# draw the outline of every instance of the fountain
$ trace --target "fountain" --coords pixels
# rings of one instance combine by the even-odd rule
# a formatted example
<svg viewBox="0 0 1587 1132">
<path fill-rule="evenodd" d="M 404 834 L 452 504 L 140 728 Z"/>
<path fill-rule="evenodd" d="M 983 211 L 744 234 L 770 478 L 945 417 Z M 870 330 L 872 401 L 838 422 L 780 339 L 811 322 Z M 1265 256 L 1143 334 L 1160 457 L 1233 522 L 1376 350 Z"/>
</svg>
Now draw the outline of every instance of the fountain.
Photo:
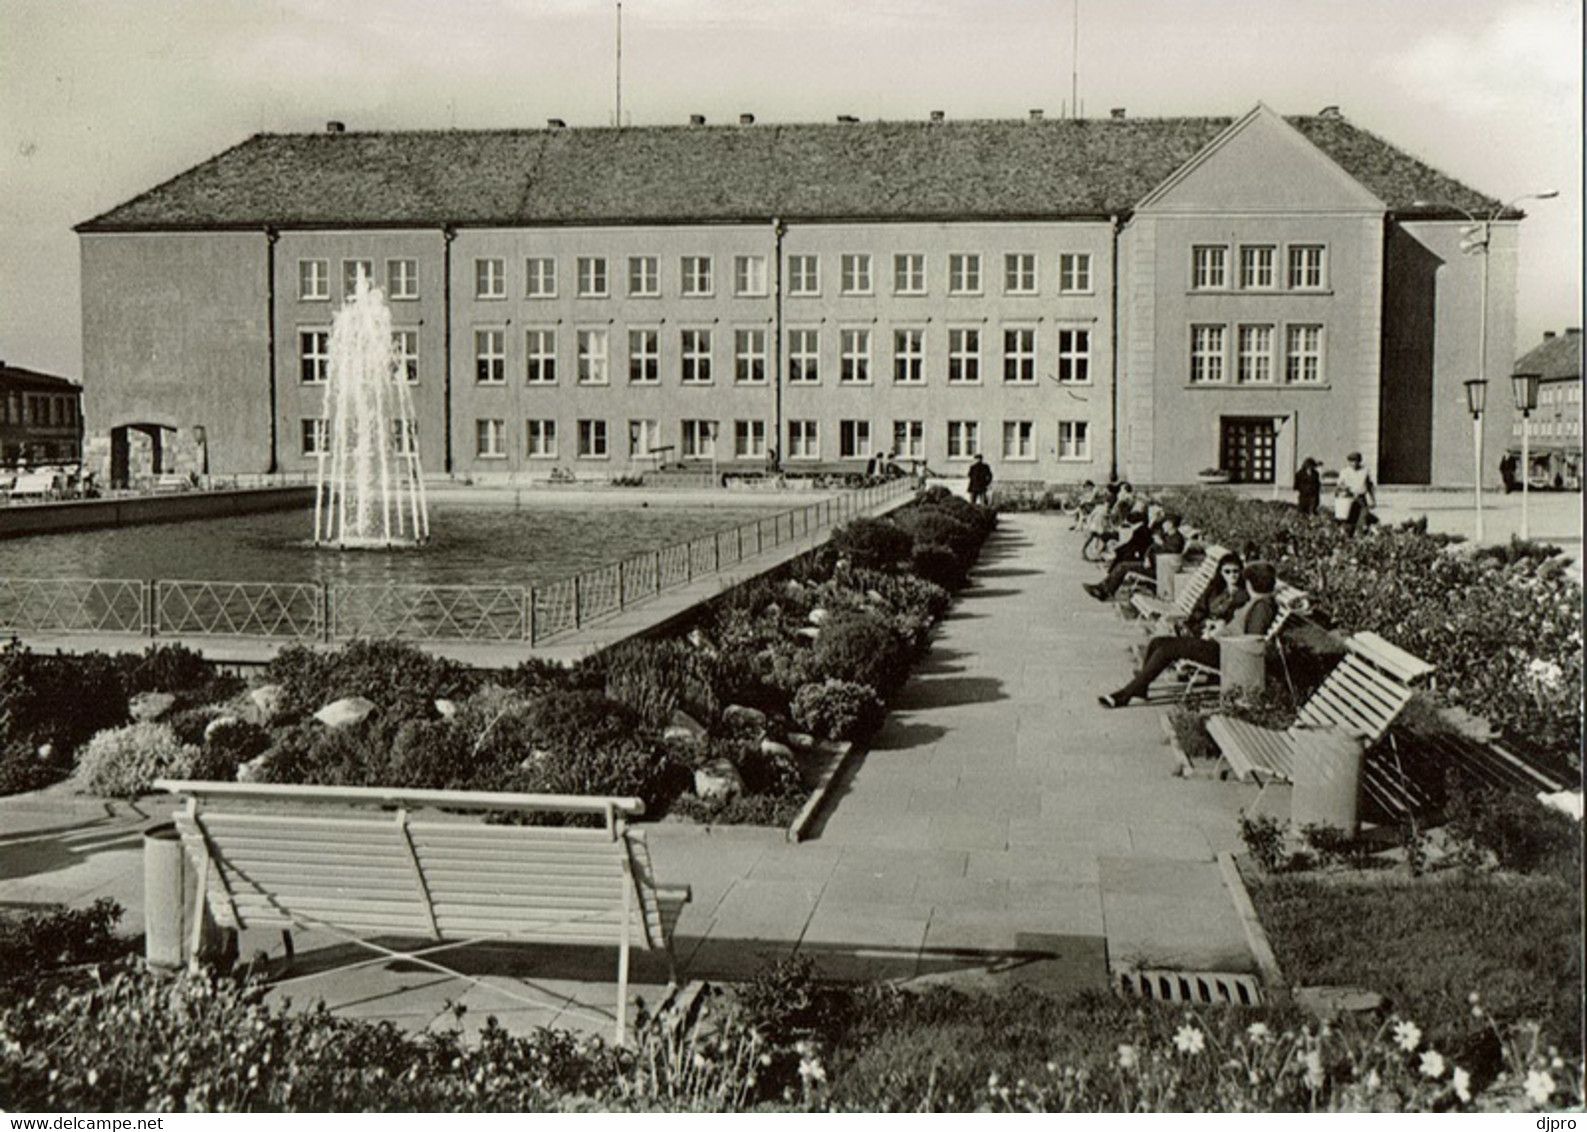
<svg viewBox="0 0 1587 1132">
<path fill-rule="evenodd" d="M 328 429 L 328 453 L 321 445 L 315 506 L 315 544 L 347 548 L 390 548 L 421 545 L 429 536 L 428 513 L 417 447 L 416 420 L 408 385 L 396 371 L 389 310 L 383 294 L 360 269 L 353 296 L 334 317 L 330 340 L 330 358 L 323 413 Z"/>
</svg>

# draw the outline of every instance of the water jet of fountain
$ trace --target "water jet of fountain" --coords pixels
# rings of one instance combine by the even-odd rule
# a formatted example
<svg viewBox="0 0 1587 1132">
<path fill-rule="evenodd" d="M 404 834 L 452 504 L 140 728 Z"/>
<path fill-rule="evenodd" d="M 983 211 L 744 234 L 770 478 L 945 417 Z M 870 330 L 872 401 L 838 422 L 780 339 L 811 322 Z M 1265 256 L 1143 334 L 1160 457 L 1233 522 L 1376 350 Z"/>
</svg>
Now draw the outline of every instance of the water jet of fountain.
<svg viewBox="0 0 1587 1132">
<path fill-rule="evenodd" d="M 371 286 L 363 270 L 359 271 L 353 296 L 333 318 L 329 349 L 329 370 L 322 411 L 328 428 L 329 462 L 323 445 L 318 467 L 314 543 L 345 548 L 385 548 L 417 545 L 428 539 L 429 525 L 411 396 L 404 375 L 399 373 L 392 338 L 390 312 L 380 289 Z"/>
</svg>

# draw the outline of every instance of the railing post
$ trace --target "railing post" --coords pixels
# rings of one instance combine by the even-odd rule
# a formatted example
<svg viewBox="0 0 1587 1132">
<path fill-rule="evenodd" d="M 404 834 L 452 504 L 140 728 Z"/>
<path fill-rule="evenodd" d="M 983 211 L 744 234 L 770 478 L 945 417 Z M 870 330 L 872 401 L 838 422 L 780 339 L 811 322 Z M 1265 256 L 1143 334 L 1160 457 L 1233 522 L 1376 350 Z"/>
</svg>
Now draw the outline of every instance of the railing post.
<svg viewBox="0 0 1587 1132">
<path fill-rule="evenodd" d="M 742 562 L 744 558 L 743 527 L 741 523 L 735 530 L 737 541 L 737 556 L 739 561 Z"/>
<path fill-rule="evenodd" d="M 333 626 L 331 618 L 330 589 L 327 583 L 320 581 L 317 585 L 317 612 L 320 622 L 320 639 L 328 644 L 333 638 Z"/>
<path fill-rule="evenodd" d="M 713 573 L 719 573 L 721 568 L 720 541 L 720 532 L 713 533 Z"/>
<path fill-rule="evenodd" d="M 580 581 L 581 575 L 575 574 L 572 579 L 572 600 L 573 626 L 577 631 L 581 626 L 581 590 Z"/>
<path fill-rule="evenodd" d="M 522 592 L 523 612 L 524 638 L 532 648 L 535 643 L 534 613 L 536 604 L 536 588 L 532 585 L 524 588 Z"/>
<path fill-rule="evenodd" d="M 684 544 L 686 553 L 686 583 L 692 582 L 693 578 L 693 549 L 694 543 L 692 540 Z"/>
<path fill-rule="evenodd" d="M 617 565 L 618 593 L 618 607 L 619 611 L 624 610 L 626 601 L 625 586 L 625 565 L 624 561 L 620 560 Z"/>
<path fill-rule="evenodd" d="M 662 557 L 660 549 L 653 552 L 654 558 L 654 585 L 653 592 L 658 595 L 661 591 L 662 567 Z"/>
<path fill-rule="evenodd" d="M 158 613 L 156 591 L 157 582 L 153 579 L 147 579 L 144 584 L 143 602 L 144 628 L 147 635 L 151 638 L 157 636 L 158 626 Z"/>
</svg>

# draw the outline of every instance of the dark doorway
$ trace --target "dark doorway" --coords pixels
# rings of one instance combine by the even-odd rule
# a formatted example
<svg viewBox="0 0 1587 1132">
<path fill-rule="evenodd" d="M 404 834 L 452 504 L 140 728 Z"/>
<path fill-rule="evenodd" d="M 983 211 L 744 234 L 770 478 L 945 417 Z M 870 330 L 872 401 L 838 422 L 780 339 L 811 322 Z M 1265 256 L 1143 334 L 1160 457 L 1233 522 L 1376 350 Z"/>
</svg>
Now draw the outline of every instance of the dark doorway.
<svg viewBox="0 0 1587 1132">
<path fill-rule="evenodd" d="M 1273 417 L 1220 417 L 1220 467 L 1229 473 L 1230 482 L 1272 484 L 1275 476 L 1276 432 Z"/>
</svg>

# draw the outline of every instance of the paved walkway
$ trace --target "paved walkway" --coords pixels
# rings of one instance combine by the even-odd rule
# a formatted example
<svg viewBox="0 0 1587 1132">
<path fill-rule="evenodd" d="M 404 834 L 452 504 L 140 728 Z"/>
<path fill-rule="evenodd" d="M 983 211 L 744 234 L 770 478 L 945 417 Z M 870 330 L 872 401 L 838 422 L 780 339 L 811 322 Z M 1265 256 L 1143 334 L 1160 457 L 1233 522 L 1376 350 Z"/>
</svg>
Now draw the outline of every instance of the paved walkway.
<svg viewBox="0 0 1587 1132">
<path fill-rule="evenodd" d="M 1256 969 L 1214 855 L 1237 846 L 1237 813 L 1254 799 L 1252 786 L 1176 777 L 1177 763 L 1162 734 L 1159 708 L 1101 709 L 1095 698 L 1124 680 L 1138 630 L 1080 591 L 1097 569 L 1080 560 L 1078 538 L 1057 515 L 1005 515 L 973 578 L 811 841 L 791 845 L 776 831 L 660 824 L 649 831 L 657 877 L 695 889 L 678 928 L 678 954 L 688 978 L 714 980 L 748 976 L 769 957 L 804 950 L 832 977 L 943 978 L 971 984 L 1016 982 L 1056 990 L 1106 987 L 1111 973 L 1137 966 L 1248 973 Z M 55 809 L 39 798 L 0 801 L 0 902 L 86 901 L 110 894 L 129 906 L 129 930 L 141 928 L 141 862 L 136 834 L 151 812 L 83 800 Z M 589 1025 L 568 1012 L 575 998 L 605 1017 L 612 1008 L 612 958 L 597 951 L 520 951 L 479 957 L 475 973 L 542 989 L 563 1005 L 524 1010 L 481 989 L 418 971 L 333 976 L 292 991 L 298 1000 L 321 994 L 340 1013 L 391 1018 L 413 1028 L 453 1024 L 446 1005 L 455 999 L 518 1029 L 544 1024 Z M 637 992 L 654 1002 L 666 968 L 648 957 L 636 969 Z M 273 940 L 244 940 L 244 950 Z"/>
</svg>

